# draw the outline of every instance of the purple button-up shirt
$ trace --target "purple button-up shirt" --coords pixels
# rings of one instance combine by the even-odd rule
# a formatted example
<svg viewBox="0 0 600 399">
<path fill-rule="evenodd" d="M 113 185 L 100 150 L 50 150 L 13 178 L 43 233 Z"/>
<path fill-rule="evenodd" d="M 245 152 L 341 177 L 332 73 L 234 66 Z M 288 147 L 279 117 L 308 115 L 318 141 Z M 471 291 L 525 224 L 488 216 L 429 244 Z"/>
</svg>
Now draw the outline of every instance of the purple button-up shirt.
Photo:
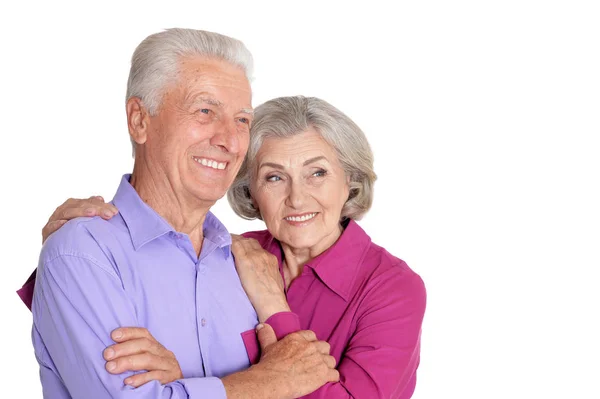
<svg viewBox="0 0 600 399">
<path fill-rule="evenodd" d="M 120 213 L 108 221 L 98 218 L 79 218 L 69 222 L 46 241 L 40 257 L 32 307 L 34 321 L 32 335 L 36 358 L 39 362 L 44 398 L 226 398 L 224 386 L 218 378 L 249 367 L 249 360 L 241 333 L 254 328 L 258 322 L 256 314 L 240 283 L 230 250 L 231 240 L 229 233 L 213 214 L 208 213 L 204 225 L 204 239 L 201 254 L 197 256 L 189 238 L 184 234 L 177 232 L 139 197 L 125 174 L 113 200 Z M 185 378 L 166 385 L 153 381 L 135 389 L 122 383 L 131 372 L 113 376 L 105 370 L 104 349 L 114 343 L 110 336 L 111 331 L 122 326 L 146 327 L 157 340 L 176 355 Z"/>
</svg>

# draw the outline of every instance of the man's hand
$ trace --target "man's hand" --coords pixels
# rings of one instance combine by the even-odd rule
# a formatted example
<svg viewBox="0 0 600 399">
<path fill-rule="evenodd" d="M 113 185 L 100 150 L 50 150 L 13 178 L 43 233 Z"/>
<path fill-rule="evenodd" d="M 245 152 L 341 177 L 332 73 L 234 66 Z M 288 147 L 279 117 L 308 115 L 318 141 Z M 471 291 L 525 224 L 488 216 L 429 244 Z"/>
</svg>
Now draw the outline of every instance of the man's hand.
<svg viewBox="0 0 600 399">
<path fill-rule="evenodd" d="M 77 199 L 71 198 L 67 200 L 55 210 L 42 230 L 42 242 L 43 244 L 49 235 L 56 231 L 61 227 L 69 220 L 79 217 L 88 217 L 99 216 L 107 220 L 111 218 L 118 212 L 117 208 L 110 204 L 104 202 L 103 198 L 99 196 L 93 196 L 87 199 Z"/>
<path fill-rule="evenodd" d="M 262 248 L 256 239 L 248 239 L 241 236 L 232 235 L 232 252 L 235 258 L 235 265 L 243 287 L 247 295 L 254 307 L 257 313 L 260 322 L 264 322 L 274 314 L 279 312 L 290 311 L 284 292 L 284 282 L 279 269 L 277 258 Z"/>
<path fill-rule="evenodd" d="M 117 344 L 107 347 L 103 354 L 106 364 L 106 370 L 112 374 L 120 374 L 126 371 L 134 371 L 147 370 L 146 372 L 133 375 L 124 380 L 125 384 L 136 388 L 152 380 L 156 380 L 164 384 L 183 378 L 180 366 L 174 354 L 162 345 L 144 328 L 129 327 L 131 328 L 119 328 L 113 331 L 111 336 Z"/>
<path fill-rule="evenodd" d="M 288 399 L 296 398 L 309 394 L 327 383 L 339 381 L 339 372 L 335 369 L 336 363 L 335 358 L 329 355 L 330 347 L 327 342 L 317 340 L 316 335 L 311 331 L 301 331 L 290 334 L 281 340 L 277 342 L 274 331 L 267 323 L 257 328 L 258 337 L 262 350 L 261 361 L 244 372 L 233 374 L 222 379 L 227 392 L 228 399 L 252 399 L 256 398 L 265 399 Z"/>
</svg>

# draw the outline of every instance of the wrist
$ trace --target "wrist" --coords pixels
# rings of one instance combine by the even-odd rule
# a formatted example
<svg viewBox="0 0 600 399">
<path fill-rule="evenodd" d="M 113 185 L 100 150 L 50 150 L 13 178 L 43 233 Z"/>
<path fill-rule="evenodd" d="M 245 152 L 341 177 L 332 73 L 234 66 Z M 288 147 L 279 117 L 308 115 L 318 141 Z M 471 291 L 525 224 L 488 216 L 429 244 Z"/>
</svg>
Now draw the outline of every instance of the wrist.
<svg viewBox="0 0 600 399">
<path fill-rule="evenodd" d="M 285 298 L 275 300 L 266 300 L 264 305 L 257 306 L 256 310 L 259 322 L 263 323 L 272 316 L 278 313 L 283 312 L 292 312 Z"/>
</svg>

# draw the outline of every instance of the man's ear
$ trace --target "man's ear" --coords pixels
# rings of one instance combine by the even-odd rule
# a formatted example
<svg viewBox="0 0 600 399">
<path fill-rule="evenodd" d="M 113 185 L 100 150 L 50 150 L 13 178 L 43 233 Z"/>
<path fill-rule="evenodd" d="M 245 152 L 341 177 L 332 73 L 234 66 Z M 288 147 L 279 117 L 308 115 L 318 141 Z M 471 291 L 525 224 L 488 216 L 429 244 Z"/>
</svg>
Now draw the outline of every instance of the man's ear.
<svg viewBox="0 0 600 399">
<path fill-rule="evenodd" d="M 140 98 L 136 97 L 131 97 L 126 104 L 126 109 L 129 133 L 133 141 L 137 144 L 143 144 L 146 142 L 147 138 L 150 116 L 147 110 L 144 106 Z"/>
</svg>

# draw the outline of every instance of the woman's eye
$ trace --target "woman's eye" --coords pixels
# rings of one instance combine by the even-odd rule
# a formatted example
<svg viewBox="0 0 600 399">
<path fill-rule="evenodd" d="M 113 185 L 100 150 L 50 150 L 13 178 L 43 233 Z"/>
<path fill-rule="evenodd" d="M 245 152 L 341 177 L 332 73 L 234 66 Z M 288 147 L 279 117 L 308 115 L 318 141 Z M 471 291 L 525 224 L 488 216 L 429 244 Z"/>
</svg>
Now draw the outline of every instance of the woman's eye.
<svg viewBox="0 0 600 399">
<path fill-rule="evenodd" d="M 319 170 L 315 172 L 314 171 L 313 176 L 317 177 L 321 177 L 325 176 L 327 172 L 324 170 Z"/>
<path fill-rule="evenodd" d="M 279 181 L 282 179 L 278 176 L 274 175 L 272 176 L 268 176 L 266 180 L 270 182 L 274 182 Z"/>
</svg>

